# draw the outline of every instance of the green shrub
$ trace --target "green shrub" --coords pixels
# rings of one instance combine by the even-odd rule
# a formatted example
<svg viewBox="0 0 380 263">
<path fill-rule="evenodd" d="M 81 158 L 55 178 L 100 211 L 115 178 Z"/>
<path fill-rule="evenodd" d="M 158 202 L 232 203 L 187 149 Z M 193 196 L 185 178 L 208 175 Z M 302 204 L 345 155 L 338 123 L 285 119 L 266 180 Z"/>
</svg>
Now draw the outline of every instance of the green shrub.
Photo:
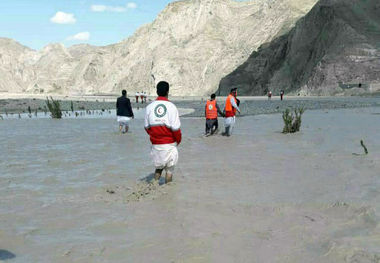
<svg viewBox="0 0 380 263">
<path fill-rule="evenodd" d="M 61 119 L 62 117 L 62 113 L 61 109 L 60 102 L 55 100 L 51 97 L 50 96 L 50 101 L 48 97 L 46 101 L 47 108 L 49 109 L 49 110 L 51 114 L 51 117 L 57 119 Z"/>
<path fill-rule="evenodd" d="M 294 114 L 288 109 L 286 109 L 283 113 L 283 118 L 284 124 L 283 133 L 294 133 L 299 131 L 301 126 L 302 120 L 302 114 L 304 113 L 304 109 L 302 108 L 297 108 L 294 110 Z"/>
</svg>

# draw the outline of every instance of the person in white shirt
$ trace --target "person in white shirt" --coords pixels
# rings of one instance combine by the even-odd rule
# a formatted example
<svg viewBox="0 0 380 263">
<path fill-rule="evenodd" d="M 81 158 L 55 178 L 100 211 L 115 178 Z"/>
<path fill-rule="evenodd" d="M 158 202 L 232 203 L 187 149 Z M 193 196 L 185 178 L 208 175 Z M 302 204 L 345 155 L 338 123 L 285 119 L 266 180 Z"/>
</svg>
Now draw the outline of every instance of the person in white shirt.
<svg viewBox="0 0 380 263">
<path fill-rule="evenodd" d="M 151 154 L 155 167 L 155 179 L 159 180 L 164 169 L 166 171 L 165 180 L 167 184 L 172 181 L 174 169 L 178 161 L 178 152 L 177 147 L 181 142 L 182 136 L 180 127 L 181 125 L 178 110 L 174 104 L 168 100 L 169 85 L 166 81 L 162 81 L 157 84 L 157 92 L 158 98 L 146 107 L 146 111 L 144 125 L 145 130 L 149 134 L 151 143 L 152 143 Z"/>
<path fill-rule="evenodd" d="M 138 103 L 139 98 L 140 94 L 141 93 L 137 92 L 135 93 L 136 103 Z"/>
</svg>

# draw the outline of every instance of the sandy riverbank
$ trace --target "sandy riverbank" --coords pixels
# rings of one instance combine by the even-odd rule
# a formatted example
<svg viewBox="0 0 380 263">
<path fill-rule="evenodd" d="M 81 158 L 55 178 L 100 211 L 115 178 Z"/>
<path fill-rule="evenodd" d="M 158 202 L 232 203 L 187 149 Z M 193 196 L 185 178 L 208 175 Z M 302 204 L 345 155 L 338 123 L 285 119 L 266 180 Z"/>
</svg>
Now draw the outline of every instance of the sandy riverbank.
<svg viewBox="0 0 380 263">
<path fill-rule="evenodd" d="M 5 93 L 0 92 L 0 100 L 15 99 L 38 99 L 43 100 L 51 96 L 60 100 L 86 101 L 94 101 L 98 100 L 99 101 L 114 101 L 120 94 L 96 95 L 72 95 L 50 94 L 47 95 L 45 94 L 17 93 Z M 209 97 L 207 96 L 170 96 L 172 100 L 179 101 L 198 101 L 202 99 L 206 99 Z M 238 96 L 246 100 L 258 100 L 267 99 L 267 96 Z M 136 99 L 135 98 L 134 94 L 128 94 L 128 97 L 132 100 Z M 285 96 L 289 99 L 301 98 L 298 96 Z M 148 96 L 147 99 L 153 99 L 157 96 Z M 306 98 L 318 98 L 318 96 L 310 96 Z M 222 96 L 218 96 L 221 98 L 226 98 Z M 276 99 L 276 96 L 272 97 Z"/>
<path fill-rule="evenodd" d="M 136 119 L 131 126 L 132 133 L 123 136 L 116 133 L 117 125 L 113 119 L 67 119 L 56 121 L 48 119 L 20 120 L 6 120 L 0 123 L 0 171 L 0 248 L 15 255 L 9 262 L 287 262 L 378 262 L 380 253 L 379 225 L 380 197 L 380 138 L 380 108 L 307 111 L 304 116 L 302 132 L 292 135 L 283 135 L 281 114 L 239 117 L 234 136 L 230 138 L 219 136 L 203 138 L 204 120 L 200 118 L 186 118 L 182 120 L 184 139 L 179 149 L 180 160 L 173 184 L 164 186 L 148 185 L 145 180 L 152 172 L 148 139 L 142 128 L 142 119 Z M 359 140 L 364 139 L 370 155 L 352 155 L 363 153 Z"/>
<path fill-rule="evenodd" d="M 241 102 L 240 108 L 243 116 L 252 115 L 276 113 L 282 112 L 288 108 L 303 107 L 308 110 L 349 108 L 372 107 L 376 107 L 380 106 L 380 97 L 291 97 L 287 97 L 283 102 L 276 97 L 271 100 L 263 97 L 239 97 Z M 71 102 L 73 102 L 74 110 L 77 111 L 97 110 L 98 111 L 102 110 L 107 112 L 115 108 L 116 97 L 109 98 L 91 97 L 83 97 L 79 98 L 69 97 L 57 97 L 61 102 L 61 108 L 65 111 L 71 111 Z M 34 111 L 43 112 L 46 106 L 45 100 L 40 98 L 15 98 L 13 99 L 0 99 L 0 116 L 9 113 L 28 113 L 28 107 L 30 107 L 33 115 Z M 189 117 L 204 117 L 204 109 L 207 98 L 195 97 L 188 97 L 183 99 L 179 97 L 170 97 L 170 100 L 174 102 L 179 108 L 186 109 L 192 109 L 191 113 L 186 115 Z M 136 109 L 144 108 L 147 104 L 135 103 L 135 100 L 131 97 L 132 107 Z M 220 107 L 224 108 L 225 97 L 218 97 L 217 99 Z M 147 99 L 147 103 L 156 98 L 153 97 Z"/>
</svg>

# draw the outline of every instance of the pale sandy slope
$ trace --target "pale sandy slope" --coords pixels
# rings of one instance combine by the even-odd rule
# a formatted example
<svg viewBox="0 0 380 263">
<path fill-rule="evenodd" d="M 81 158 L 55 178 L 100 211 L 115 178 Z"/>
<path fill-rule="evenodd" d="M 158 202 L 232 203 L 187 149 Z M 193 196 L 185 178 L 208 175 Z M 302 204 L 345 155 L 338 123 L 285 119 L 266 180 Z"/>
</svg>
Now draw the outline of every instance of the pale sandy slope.
<svg viewBox="0 0 380 263">
<path fill-rule="evenodd" d="M 310 10 L 317 0 L 259 0 L 249 1 L 217 0 L 184 0 L 170 3 L 152 23 L 143 26 L 130 37 L 116 44 L 103 47 L 97 47 L 86 45 L 79 45 L 67 48 L 60 44 L 51 44 L 39 51 L 33 51 L 12 40 L 0 38 L 0 91 L 14 92 L 76 94 L 118 93 L 124 88 L 131 92 L 144 90 L 154 94 L 154 84 L 161 80 L 168 80 L 172 85 L 172 94 L 177 96 L 188 95 L 204 95 L 217 90 L 220 79 L 245 61 L 253 51 L 261 45 L 286 32 L 292 28 L 297 20 Z"/>
<path fill-rule="evenodd" d="M 240 118 L 234 136 L 228 139 L 221 136 L 202 138 L 204 119 L 182 119 L 184 141 L 180 148 L 180 160 L 174 184 L 158 188 L 136 185 L 136 180 L 151 174 L 152 168 L 149 158 L 149 142 L 142 128 L 142 120 L 134 120 L 131 134 L 124 136 L 117 135 L 115 122 L 111 120 L 65 120 L 58 122 L 50 120 L 6 121 L 0 128 L 0 133 L 7 139 L 0 141 L 1 152 L 0 199 L 0 247 L 15 254 L 14 262 L 290 262 L 378 262 L 380 250 L 379 206 L 380 202 L 380 141 L 378 135 L 380 127 L 380 108 L 327 111 L 309 111 L 305 113 L 302 132 L 290 136 L 281 134 L 282 122 L 280 114 Z M 355 156 L 351 153 L 362 153 L 359 139 L 364 139 L 370 151 L 369 156 Z M 133 191 L 147 194 L 138 201 Z M 106 189 L 116 192 L 110 195 Z"/>
</svg>

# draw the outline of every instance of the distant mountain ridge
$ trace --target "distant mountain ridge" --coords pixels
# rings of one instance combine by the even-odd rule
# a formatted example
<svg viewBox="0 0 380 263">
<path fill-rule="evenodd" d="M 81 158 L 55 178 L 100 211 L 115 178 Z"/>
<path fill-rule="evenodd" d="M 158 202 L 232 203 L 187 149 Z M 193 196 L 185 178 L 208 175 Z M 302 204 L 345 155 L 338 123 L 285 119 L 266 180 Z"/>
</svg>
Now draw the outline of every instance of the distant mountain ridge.
<svg viewBox="0 0 380 263">
<path fill-rule="evenodd" d="M 86 45 L 78 45 L 67 48 L 60 44 L 51 44 L 39 51 L 29 49 L 10 39 L 0 39 L 0 92 L 31 93 L 88 94 L 119 93 L 122 88 L 132 92 L 144 90 L 154 95 L 154 84 L 164 79 L 171 83 L 171 95 L 204 95 L 215 91 L 218 87 L 220 79 L 246 60 L 252 52 L 261 45 L 289 31 L 298 19 L 307 13 L 317 0 L 254 0 L 250 2 L 236 2 L 232 0 L 184 0 L 169 4 L 158 16 L 155 21 L 140 28 L 130 37 L 119 43 L 102 47 Z"/>
<path fill-rule="evenodd" d="M 251 95 L 264 95 L 270 90 L 277 95 L 282 88 L 288 93 L 310 95 L 353 95 L 380 92 L 380 2 L 376 0 L 320 0 L 305 17 L 301 19 L 291 31 L 269 43 L 262 45 L 257 52 L 253 52 L 248 60 L 220 81 L 219 93 L 226 93 L 232 87 L 239 87 L 240 94 Z"/>
</svg>

